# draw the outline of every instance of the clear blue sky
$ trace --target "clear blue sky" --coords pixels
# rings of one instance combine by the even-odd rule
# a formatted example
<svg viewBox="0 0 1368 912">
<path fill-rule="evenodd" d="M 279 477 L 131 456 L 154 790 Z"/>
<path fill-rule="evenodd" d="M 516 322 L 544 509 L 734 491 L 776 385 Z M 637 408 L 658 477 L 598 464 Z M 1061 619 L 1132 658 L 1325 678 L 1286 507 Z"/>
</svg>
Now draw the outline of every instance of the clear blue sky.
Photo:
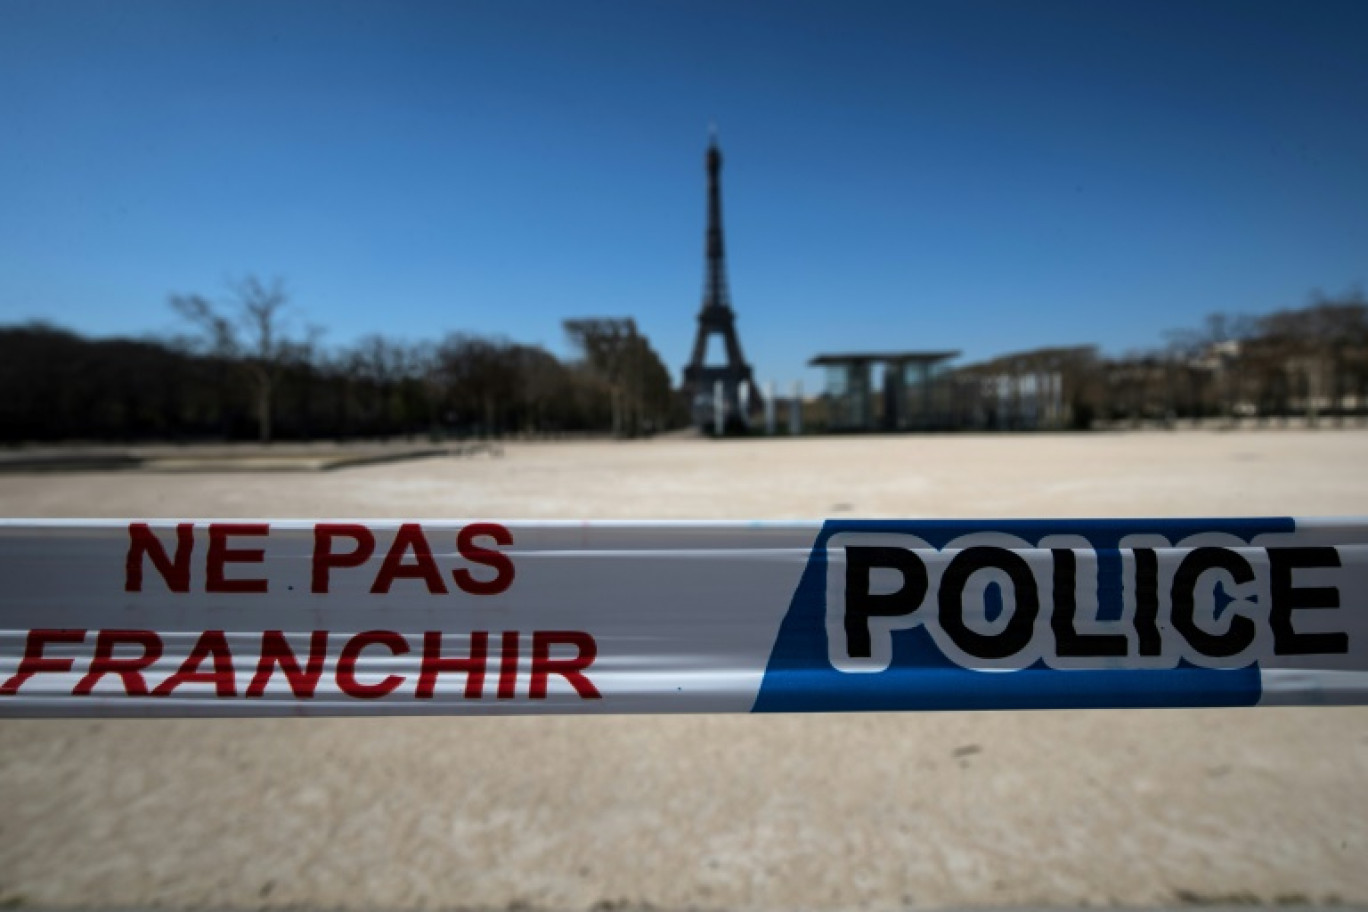
<svg viewBox="0 0 1368 912">
<path fill-rule="evenodd" d="M 1045 344 L 1099 343 L 1109 353 L 1161 344 L 1164 329 L 1197 324 L 1211 310 L 1263 312 L 1368 281 L 1368 3 L 1053 2 L 807 3 L 773 2 L 95 3 L 0 0 L 0 323 L 39 318 L 95 335 L 184 332 L 165 302 L 170 292 L 222 293 L 226 279 L 248 273 L 287 278 L 298 325 L 320 323 L 335 346 L 375 331 L 415 341 L 458 330 L 502 335 L 567 353 L 559 321 L 582 315 L 634 315 L 677 376 L 691 345 L 703 278 L 704 156 L 709 122 L 720 127 L 730 278 L 742 344 L 759 377 L 789 382 L 816 351 L 957 347 L 969 360 Z"/>
</svg>

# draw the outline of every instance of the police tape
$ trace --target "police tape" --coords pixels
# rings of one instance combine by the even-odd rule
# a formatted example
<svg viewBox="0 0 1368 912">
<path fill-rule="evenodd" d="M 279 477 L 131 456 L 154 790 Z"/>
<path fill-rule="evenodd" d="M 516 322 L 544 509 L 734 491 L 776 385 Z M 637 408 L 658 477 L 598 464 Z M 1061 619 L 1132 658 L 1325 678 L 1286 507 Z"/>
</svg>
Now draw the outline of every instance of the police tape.
<svg viewBox="0 0 1368 912">
<path fill-rule="evenodd" d="M 1368 703 L 1368 520 L 1204 519 L 1008 521 L 832 520 L 821 523 L 596 522 L 0 521 L 0 716 L 57 716 L 613 713 L 936 710 Z"/>
</svg>

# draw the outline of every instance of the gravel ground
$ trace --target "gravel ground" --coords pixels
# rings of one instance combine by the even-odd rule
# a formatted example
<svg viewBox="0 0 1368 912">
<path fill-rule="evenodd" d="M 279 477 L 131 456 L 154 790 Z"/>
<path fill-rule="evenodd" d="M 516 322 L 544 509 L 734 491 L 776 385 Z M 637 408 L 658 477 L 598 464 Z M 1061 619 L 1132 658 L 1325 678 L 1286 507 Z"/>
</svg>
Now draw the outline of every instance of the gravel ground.
<svg viewBox="0 0 1368 912">
<path fill-rule="evenodd" d="M 886 909 L 936 907 L 1368 902 L 1368 709 L 1320 709 L 735 717 L 0 722 L 0 906 L 379 909 L 496 908 Z M 0 475 L 0 515 L 25 516 L 814 518 L 829 515 L 901 516 L 1368 515 L 1368 432 L 1320 430 L 1014 436 L 862 437 L 715 443 L 690 439 L 635 443 L 511 444 L 494 453 L 315 473 L 158 474 L 143 471 Z"/>
</svg>

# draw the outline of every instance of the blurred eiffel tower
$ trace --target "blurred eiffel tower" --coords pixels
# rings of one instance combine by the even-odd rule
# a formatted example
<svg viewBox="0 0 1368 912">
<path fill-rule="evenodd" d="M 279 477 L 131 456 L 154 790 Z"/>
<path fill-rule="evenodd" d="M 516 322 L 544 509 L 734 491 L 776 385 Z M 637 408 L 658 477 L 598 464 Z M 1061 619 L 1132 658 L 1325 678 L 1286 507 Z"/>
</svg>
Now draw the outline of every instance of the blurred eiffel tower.
<svg viewBox="0 0 1368 912">
<path fill-rule="evenodd" d="M 708 430 L 715 426 L 716 391 L 719 381 L 722 389 L 723 427 L 729 431 L 745 429 L 754 399 L 758 396 L 753 383 L 751 367 L 745 363 L 737 336 L 727 283 L 721 213 L 720 178 L 722 159 L 714 129 L 706 156 L 708 180 L 708 218 L 706 236 L 706 275 L 702 306 L 698 316 L 698 329 L 691 359 L 684 371 L 684 388 L 691 404 L 694 424 Z M 726 359 L 723 365 L 705 364 L 710 336 L 721 335 Z"/>
</svg>

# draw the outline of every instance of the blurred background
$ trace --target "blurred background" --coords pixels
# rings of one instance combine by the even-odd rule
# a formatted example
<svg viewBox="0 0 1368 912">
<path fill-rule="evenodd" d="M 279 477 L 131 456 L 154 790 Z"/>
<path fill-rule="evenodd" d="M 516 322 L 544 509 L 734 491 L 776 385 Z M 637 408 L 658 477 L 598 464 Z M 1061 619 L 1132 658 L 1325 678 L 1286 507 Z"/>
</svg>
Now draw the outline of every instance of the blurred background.
<svg viewBox="0 0 1368 912">
<path fill-rule="evenodd" d="M 738 368 L 726 377 L 724 431 L 789 430 L 789 412 L 802 411 L 802 430 L 1088 428 L 1095 423 L 1364 415 L 1368 120 L 1363 117 L 1368 16 L 1360 3 L 609 3 L 6 3 L 0 16 L 0 440 L 222 440 L 589 433 L 644 434 L 706 421 L 714 390 L 687 366 Z"/>
</svg>

